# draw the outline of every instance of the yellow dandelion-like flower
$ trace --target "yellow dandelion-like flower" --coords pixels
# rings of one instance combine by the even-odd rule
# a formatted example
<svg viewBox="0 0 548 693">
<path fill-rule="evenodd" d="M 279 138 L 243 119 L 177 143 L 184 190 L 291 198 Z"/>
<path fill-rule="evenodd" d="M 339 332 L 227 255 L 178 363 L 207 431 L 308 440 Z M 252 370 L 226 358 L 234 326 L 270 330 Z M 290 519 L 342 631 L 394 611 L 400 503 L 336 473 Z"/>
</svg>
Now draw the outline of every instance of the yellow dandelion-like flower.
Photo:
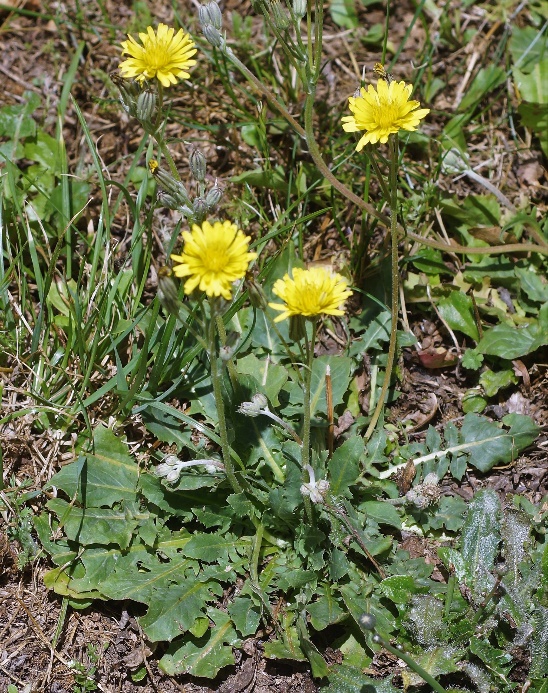
<svg viewBox="0 0 548 693">
<path fill-rule="evenodd" d="M 322 314 L 337 315 L 343 315 L 344 311 L 341 307 L 345 300 L 352 295 L 352 291 L 348 289 L 348 282 L 340 275 L 332 272 L 322 267 L 315 267 L 308 269 L 294 268 L 291 277 L 287 274 L 281 279 L 277 280 L 273 287 L 273 293 L 283 300 L 283 304 L 269 303 L 269 307 L 283 312 L 274 319 L 276 323 L 289 317 L 298 315 L 310 317 Z"/>
<path fill-rule="evenodd" d="M 122 54 L 131 56 L 121 63 L 119 67 L 124 78 L 134 78 L 139 82 L 156 78 L 164 87 L 168 87 L 179 79 L 186 79 L 191 77 L 187 69 L 196 64 L 196 60 L 190 59 L 197 51 L 191 37 L 181 29 L 175 34 L 175 30 L 160 22 L 156 34 L 152 26 L 147 27 L 146 33 L 139 33 L 142 46 L 129 34 L 128 41 L 122 42 Z"/>
<path fill-rule="evenodd" d="M 188 277 L 184 286 L 185 293 L 189 294 L 197 287 L 209 296 L 222 296 L 227 300 L 232 299 L 231 286 L 233 282 L 244 277 L 251 261 L 256 258 L 257 254 L 248 250 L 250 238 L 229 221 L 210 223 L 205 220 L 201 226 L 194 224 L 191 232 L 187 231 L 183 232 L 184 247 L 182 255 L 170 255 L 177 264 L 173 267 L 173 273 L 178 277 Z"/>
<path fill-rule="evenodd" d="M 386 143 L 390 135 L 396 133 L 400 130 L 414 131 L 425 116 L 429 113 L 431 109 L 419 109 L 420 102 L 415 100 L 409 100 L 413 86 L 402 81 L 398 82 L 379 79 L 377 83 L 377 90 L 371 84 L 367 88 L 361 87 L 359 96 L 349 98 L 349 107 L 354 115 L 342 117 L 344 131 L 350 132 L 366 131 L 357 144 L 356 151 L 360 151 L 368 143 Z"/>
</svg>

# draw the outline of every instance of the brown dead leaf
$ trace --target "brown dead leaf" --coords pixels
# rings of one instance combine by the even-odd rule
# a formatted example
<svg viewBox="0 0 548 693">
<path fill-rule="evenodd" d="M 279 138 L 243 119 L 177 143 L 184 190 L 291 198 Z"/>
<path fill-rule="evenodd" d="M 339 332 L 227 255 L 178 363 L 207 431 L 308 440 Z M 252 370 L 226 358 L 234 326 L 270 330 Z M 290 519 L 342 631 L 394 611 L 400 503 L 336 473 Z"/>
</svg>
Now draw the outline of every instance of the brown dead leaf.
<svg viewBox="0 0 548 693">
<path fill-rule="evenodd" d="M 524 162 L 517 170 L 517 177 L 520 182 L 521 183 L 527 186 L 539 187 L 541 178 L 546 175 L 546 171 L 537 160 Z"/>
<path fill-rule="evenodd" d="M 436 369 L 454 366 L 458 361 L 458 356 L 452 351 L 448 350 L 444 347 L 428 347 L 430 348 L 417 350 L 417 354 L 422 367 L 430 369 Z"/>
</svg>

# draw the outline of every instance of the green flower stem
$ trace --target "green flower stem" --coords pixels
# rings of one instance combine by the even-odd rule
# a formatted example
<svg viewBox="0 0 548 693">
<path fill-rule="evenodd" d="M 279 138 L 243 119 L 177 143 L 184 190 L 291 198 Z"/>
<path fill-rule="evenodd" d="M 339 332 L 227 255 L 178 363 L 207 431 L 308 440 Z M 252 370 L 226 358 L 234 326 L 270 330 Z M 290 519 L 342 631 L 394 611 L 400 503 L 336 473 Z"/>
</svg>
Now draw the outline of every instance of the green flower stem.
<svg viewBox="0 0 548 693">
<path fill-rule="evenodd" d="M 180 181 L 181 178 L 163 135 L 160 131 L 160 126 L 163 114 L 164 92 L 164 86 L 159 82 L 158 85 L 158 101 L 156 122 L 154 124 L 149 134 L 154 138 L 159 148 L 168 164 L 171 173 L 175 180 Z"/>
<path fill-rule="evenodd" d="M 228 439 L 226 423 L 224 403 L 222 395 L 221 382 L 221 376 L 218 366 L 218 358 L 216 346 L 216 312 L 215 299 L 211 299 L 209 303 L 211 312 L 208 333 L 208 348 L 211 371 L 211 376 L 213 387 L 215 400 L 218 416 L 220 437 L 221 441 L 222 455 L 227 477 L 233 489 L 237 493 L 241 493 L 243 490 L 235 475 L 231 457 Z"/>
<path fill-rule="evenodd" d="M 375 637 L 377 642 L 382 645 L 382 647 L 395 656 L 402 660 L 414 671 L 428 684 L 432 687 L 432 689 L 438 693 L 447 693 L 447 691 L 425 670 L 407 654 L 403 651 L 393 646 L 389 643 L 385 641 L 377 635 Z"/>
<path fill-rule="evenodd" d="M 227 335 L 226 330 L 222 316 L 216 315 L 215 319 L 220 340 L 221 345 L 224 347 L 227 343 Z M 233 390 L 237 392 L 238 385 L 237 374 L 233 360 L 229 359 L 227 363 L 227 367 L 229 376 Z"/>
<path fill-rule="evenodd" d="M 306 366 L 304 382 L 303 423 L 301 464 L 303 479 L 303 484 L 309 482 L 308 473 L 305 467 L 310 464 L 310 440 L 311 418 L 311 381 L 314 353 L 314 347 L 316 338 L 318 319 L 314 318 L 312 321 L 312 332 L 310 342 L 305 335 L 306 355 Z M 304 496 L 305 509 L 308 521 L 312 523 L 312 506 L 309 496 Z"/>
<path fill-rule="evenodd" d="M 391 277 L 392 281 L 391 294 L 391 327 L 387 363 L 381 391 L 371 420 L 365 434 L 366 441 L 370 438 L 374 431 L 384 406 L 386 396 L 390 383 L 396 352 L 396 344 L 399 307 L 398 234 L 397 211 L 398 213 L 397 194 L 398 143 L 396 134 L 389 137 L 390 160 L 390 178 L 389 182 L 391 223 L 390 229 L 391 241 Z"/>
</svg>

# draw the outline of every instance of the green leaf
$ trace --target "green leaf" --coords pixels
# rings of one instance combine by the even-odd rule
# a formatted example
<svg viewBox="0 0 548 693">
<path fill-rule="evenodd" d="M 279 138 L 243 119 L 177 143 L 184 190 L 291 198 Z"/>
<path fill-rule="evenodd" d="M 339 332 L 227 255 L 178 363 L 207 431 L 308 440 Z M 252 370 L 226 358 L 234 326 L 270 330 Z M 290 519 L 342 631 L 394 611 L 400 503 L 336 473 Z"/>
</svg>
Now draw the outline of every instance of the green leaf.
<svg viewBox="0 0 548 693">
<path fill-rule="evenodd" d="M 465 112 L 471 109 L 475 104 L 486 96 L 490 92 L 504 82 L 506 78 L 505 70 L 497 65 L 492 64 L 487 67 L 480 69 L 468 89 L 458 108 L 459 111 Z"/>
<path fill-rule="evenodd" d="M 101 424 L 95 430 L 93 436 L 93 451 L 82 457 L 78 461 L 64 467 L 50 479 L 48 487 L 54 486 L 65 492 L 70 499 L 75 498 L 84 505 L 98 508 L 105 506 L 110 507 L 123 500 L 135 500 L 139 471 L 138 466 L 129 455 L 126 444 L 116 437 L 113 431 Z"/>
<path fill-rule="evenodd" d="M 392 676 L 387 679 L 374 679 L 363 674 L 361 669 L 344 665 L 334 666 L 328 678 L 329 684 L 327 687 L 321 689 L 323 693 L 365 693 L 400 693 L 401 689 L 396 688 L 390 683 Z"/>
<path fill-rule="evenodd" d="M 483 354 L 479 353 L 476 349 L 467 349 L 464 354 L 461 361 L 462 366 L 467 369 L 472 370 L 479 370 L 482 364 L 484 359 Z"/>
<path fill-rule="evenodd" d="M 250 597 L 244 596 L 237 596 L 228 606 L 228 612 L 237 630 L 242 637 L 247 637 L 255 634 L 259 625 L 261 616 L 259 607 L 253 601 Z"/>
<path fill-rule="evenodd" d="M 215 625 L 201 638 L 186 637 L 171 644 L 166 653 L 159 662 L 160 669 L 170 676 L 182 674 L 213 679 L 223 667 L 233 665 L 235 661 L 232 646 L 238 642 L 237 635 L 233 628 L 229 616 L 217 609 L 211 609 L 209 615 Z"/>
<path fill-rule="evenodd" d="M 485 490 L 477 492 L 469 505 L 462 533 L 462 543 L 461 550 L 443 548 L 439 550 L 442 559 L 446 565 L 452 564 L 459 583 L 467 585 L 471 590 L 475 603 L 479 604 L 490 591 L 495 583 L 493 573 L 495 560 L 498 555 L 500 540 L 500 503 L 497 493 L 491 490 Z"/>
<path fill-rule="evenodd" d="M 474 316 L 474 311 L 471 297 L 460 291 L 452 291 L 448 296 L 440 298 L 437 304 L 438 309 L 442 317 L 447 323 L 451 329 L 460 331 L 475 340 L 478 340 L 479 336 L 477 325 Z"/>
<path fill-rule="evenodd" d="M 231 178 L 231 182 L 238 183 L 247 184 L 253 187 L 259 187 L 287 192 L 288 188 L 287 176 L 284 170 L 281 166 L 277 166 L 273 169 L 258 169 L 251 171 L 246 171 Z"/>
<path fill-rule="evenodd" d="M 473 636 L 470 640 L 470 651 L 480 659 L 485 665 L 488 670 L 498 675 L 498 680 L 502 680 L 506 685 L 508 682 L 506 678 L 512 666 L 513 659 L 512 655 L 494 647 L 486 640 L 482 640 Z"/>
<path fill-rule="evenodd" d="M 343 495 L 350 498 L 351 496 L 350 486 L 356 483 L 356 480 L 359 474 L 359 460 L 364 451 L 364 441 L 362 437 L 358 436 L 352 436 L 343 443 L 343 445 L 336 449 L 328 463 L 330 486 L 331 492 L 335 495 Z"/>
<path fill-rule="evenodd" d="M 480 374 L 479 382 L 488 397 L 492 397 L 497 394 L 500 390 L 517 383 L 517 378 L 513 370 L 509 369 L 495 372 L 489 369 L 487 369 Z"/>
<path fill-rule="evenodd" d="M 325 379 L 327 366 L 331 368 L 331 376 L 334 407 L 342 403 L 346 394 L 350 380 L 350 372 L 354 364 L 351 357 L 324 355 L 314 359 L 312 371 L 311 386 L 311 417 L 326 413 Z M 289 390 L 291 404 L 284 408 L 285 414 L 302 414 L 303 390 L 300 384 L 291 380 L 284 389 Z"/>
<path fill-rule="evenodd" d="M 301 647 L 308 659 L 311 667 L 311 673 L 314 678 L 325 678 L 328 673 L 328 669 L 327 664 L 314 644 L 313 644 L 308 635 L 306 623 L 301 613 L 297 620 L 297 627 Z"/>
<path fill-rule="evenodd" d="M 48 500 L 47 507 L 60 518 L 64 518 L 63 525 L 67 538 L 84 546 L 92 544 L 115 544 L 124 549 L 128 547 L 134 532 L 140 522 L 144 517 L 137 519 L 136 514 L 137 510 L 135 506 L 131 509 L 124 506 L 119 510 L 88 507 L 84 509 L 75 506 L 60 498 Z"/>
<path fill-rule="evenodd" d="M 191 628 L 197 618 L 204 615 L 204 608 L 208 602 L 215 602 L 224 591 L 218 583 L 211 581 L 205 583 L 199 582 L 196 578 L 175 581 L 162 595 L 156 591 L 154 598 L 150 599 L 148 611 L 145 616 L 140 618 L 139 622 L 148 639 L 153 642 L 164 641 L 170 642 L 175 638 Z"/>
<path fill-rule="evenodd" d="M 457 664 L 458 660 L 462 658 L 464 652 L 448 645 L 444 645 L 439 647 L 434 647 L 425 652 L 414 657 L 418 665 L 435 678 L 441 675 L 449 674 L 458 671 L 460 667 Z M 405 690 L 415 686 L 421 686 L 424 680 L 416 673 L 405 668 L 402 672 L 402 678 Z"/>
<path fill-rule="evenodd" d="M 531 26 L 523 27 L 513 26 L 509 43 L 509 47 L 514 66 L 525 72 L 529 72 L 535 65 L 539 63 L 546 54 L 548 50 L 548 35 L 545 30 L 542 34 L 537 29 Z"/>
<path fill-rule="evenodd" d="M 252 395 L 257 392 L 264 393 L 273 406 L 279 406 L 278 394 L 288 378 L 288 373 L 284 366 L 274 364 L 267 358 L 258 359 L 254 354 L 250 354 L 237 361 L 237 370 L 239 374 L 244 374 L 252 376 L 257 385 L 257 389 Z"/>
<path fill-rule="evenodd" d="M 520 281 L 520 289 L 531 301 L 543 303 L 548 302 L 548 283 L 542 281 L 541 276 L 535 272 L 525 268 L 516 268 L 515 272 Z"/>
<path fill-rule="evenodd" d="M 384 596 L 397 604 L 401 605 L 410 603 L 413 595 L 417 594 L 418 590 L 413 577 L 409 575 L 394 575 L 384 579 L 381 583 L 379 587 Z"/>
<path fill-rule="evenodd" d="M 319 595 L 316 601 L 307 605 L 306 609 L 310 616 L 310 620 L 311 624 L 315 630 L 320 631 L 346 617 L 346 613 L 339 605 L 334 595 L 330 584 L 326 583 L 318 589 Z"/>
<path fill-rule="evenodd" d="M 330 13 L 332 19 L 337 25 L 347 29 L 355 29 L 358 25 L 358 19 L 355 6 L 355 0 L 330 0 Z"/>
<path fill-rule="evenodd" d="M 366 515 L 380 524 L 388 525 L 401 530 L 401 519 L 396 509 L 389 503 L 381 501 L 366 501 L 360 505 L 360 510 L 365 511 Z"/>
<path fill-rule="evenodd" d="M 498 425 L 479 415 L 473 413 L 465 415 L 460 433 L 464 444 L 468 444 L 469 463 L 483 472 L 489 471 L 496 463 L 507 463 L 513 460 L 517 454 L 516 444 L 511 434 L 501 429 Z"/>
<path fill-rule="evenodd" d="M 533 70 L 528 75 L 514 67 L 513 70 L 514 79 L 523 99 L 528 102 L 542 104 L 548 104 L 548 56 L 534 66 Z"/>
<path fill-rule="evenodd" d="M 531 649 L 531 668 L 528 676 L 535 678 L 541 678 L 548 677 L 548 608 L 538 605 L 533 614 L 533 625 Z"/>
</svg>

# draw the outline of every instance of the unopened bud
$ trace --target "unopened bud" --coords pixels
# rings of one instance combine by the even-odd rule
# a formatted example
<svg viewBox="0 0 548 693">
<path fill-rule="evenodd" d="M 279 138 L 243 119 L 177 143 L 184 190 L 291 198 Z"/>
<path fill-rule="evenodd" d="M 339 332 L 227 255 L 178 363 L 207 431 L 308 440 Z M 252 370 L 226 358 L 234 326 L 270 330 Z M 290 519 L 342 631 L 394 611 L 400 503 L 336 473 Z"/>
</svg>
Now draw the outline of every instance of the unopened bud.
<svg viewBox="0 0 548 693">
<path fill-rule="evenodd" d="M 205 180 L 206 172 L 206 158 L 204 154 L 199 150 L 195 149 L 191 154 L 189 158 L 189 164 L 191 172 L 193 176 L 198 182 L 202 182 Z"/>
<path fill-rule="evenodd" d="M 307 8 L 307 0 L 293 0 L 293 12 L 297 18 L 302 18 L 306 14 Z"/>
<path fill-rule="evenodd" d="M 268 301 L 262 287 L 257 282 L 252 272 L 247 272 L 245 276 L 245 288 L 247 289 L 250 302 L 254 308 L 265 310 L 268 304 Z"/>
<path fill-rule="evenodd" d="M 131 116 L 135 118 L 136 102 L 140 93 L 140 89 L 137 83 L 132 80 L 126 80 L 114 71 L 110 76 L 112 81 L 118 87 L 120 102 L 125 111 Z"/>
<path fill-rule="evenodd" d="M 275 0 L 271 3 L 272 19 L 273 23 L 276 28 L 281 31 L 285 31 L 290 25 L 291 21 L 285 10 L 282 7 L 279 0 Z"/>
<path fill-rule="evenodd" d="M 220 30 L 222 27 L 222 13 L 218 4 L 218 3 L 213 0 L 207 4 L 207 9 L 211 23 L 216 29 Z"/>
<path fill-rule="evenodd" d="M 151 173 L 157 181 L 159 185 L 163 188 L 172 196 L 179 206 L 190 205 L 191 203 L 188 193 L 182 182 L 177 180 L 166 170 L 160 167 L 156 160 L 151 160 L 149 163 L 149 169 Z"/>
<path fill-rule="evenodd" d="M 205 218 L 208 212 L 208 208 L 205 200 L 201 197 L 197 197 L 193 202 L 192 207 L 193 211 L 193 215 L 196 223 L 200 224 Z"/>
<path fill-rule="evenodd" d="M 218 29 L 211 24 L 207 24 L 202 28 L 203 34 L 206 39 L 213 47 L 218 48 L 222 46 L 223 42 L 223 38 L 221 34 Z"/>
<path fill-rule="evenodd" d="M 198 10 L 199 20 L 202 27 L 202 28 L 207 25 L 211 23 L 208 10 L 207 5 L 200 5 L 199 9 Z"/>
<path fill-rule="evenodd" d="M 156 94 L 152 91 L 147 89 L 140 94 L 137 100 L 135 116 L 141 123 L 150 123 L 153 119 L 155 115 L 157 98 Z"/>
<path fill-rule="evenodd" d="M 212 211 L 219 203 L 222 198 L 224 191 L 223 187 L 218 184 L 217 179 L 214 185 L 206 194 L 205 198 L 205 202 L 207 206 L 208 211 Z"/>
<path fill-rule="evenodd" d="M 256 393 L 252 398 L 252 403 L 261 408 L 263 408 L 267 407 L 268 403 L 268 399 L 267 398 L 264 394 L 260 393 Z"/>
<path fill-rule="evenodd" d="M 171 195 L 165 191 L 161 190 L 157 194 L 157 199 L 161 206 L 174 210 L 178 210 L 180 206 L 175 198 Z"/>
</svg>

